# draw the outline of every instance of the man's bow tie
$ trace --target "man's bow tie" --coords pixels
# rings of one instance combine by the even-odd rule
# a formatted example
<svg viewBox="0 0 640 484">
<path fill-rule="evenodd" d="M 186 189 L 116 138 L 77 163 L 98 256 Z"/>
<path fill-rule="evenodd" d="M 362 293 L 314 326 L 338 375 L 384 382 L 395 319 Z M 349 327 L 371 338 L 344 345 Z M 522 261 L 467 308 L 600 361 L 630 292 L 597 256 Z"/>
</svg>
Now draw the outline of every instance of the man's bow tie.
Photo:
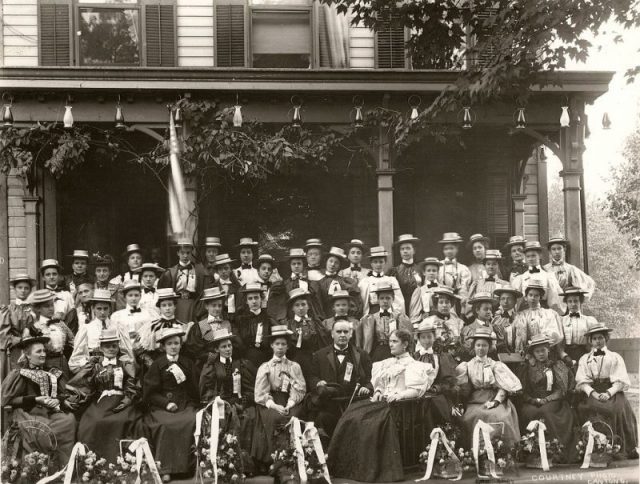
<svg viewBox="0 0 640 484">
<path fill-rule="evenodd" d="M 334 348 L 336 356 L 342 355 L 343 356 L 347 356 L 348 354 L 348 348 L 343 349 L 345 350 L 339 350 L 341 349 Z"/>
<path fill-rule="evenodd" d="M 380 314 L 381 317 L 391 317 L 391 313 L 388 311 L 381 311 Z"/>
<path fill-rule="evenodd" d="M 539 268 L 535 267 L 529 267 L 528 272 L 533 274 L 534 273 L 539 273 L 541 272 Z"/>
<path fill-rule="evenodd" d="M 489 276 L 485 278 L 485 282 L 495 282 L 495 277 L 493 276 Z"/>
<path fill-rule="evenodd" d="M 603 350 L 599 349 L 597 350 L 595 350 L 593 354 L 595 356 L 604 356 L 605 354 L 605 352 Z"/>
<path fill-rule="evenodd" d="M 143 290 L 145 294 L 148 293 L 155 293 L 156 291 L 156 289 L 154 288 L 145 288 L 147 287 L 143 288 Z"/>
<path fill-rule="evenodd" d="M 214 324 L 219 323 L 223 320 L 221 318 L 217 317 L 209 317 L 207 321 L 210 324 Z"/>
<path fill-rule="evenodd" d="M 367 275 L 378 278 L 382 278 L 384 276 L 380 273 L 377 273 L 372 271 Z"/>
<path fill-rule="evenodd" d="M 102 362 L 102 366 L 109 366 L 107 365 L 117 366 L 117 358 L 108 358 L 104 357 Z"/>
<path fill-rule="evenodd" d="M 352 265 L 351 267 L 351 271 L 358 271 L 358 272 L 362 270 L 361 266 L 359 265 Z"/>
<path fill-rule="evenodd" d="M 129 310 L 131 314 L 135 313 L 139 313 L 141 312 L 141 308 L 137 307 L 139 308 L 133 308 Z"/>
<path fill-rule="evenodd" d="M 241 267 L 242 270 L 247 270 L 252 269 L 252 264 L 248 263 L 250 264 L 243 263 Z"/>
<path fill-rule="evenodd" d="M 572 312 L 568 315 L 571 317 L 575 317 L 578 318 L 580 317 L 580 312 Z"/>
<path fill-rule="evenodd" d="M 438 285 L 437 281 L 432 281 L 427 283 L 427 288 L 433 288 L 438 287 Z"/>
<path fill-rule="evenodd" d="M 179 270 L 183 271 L 185 270 L 189 270 L 193 269 L 193 265 L 190 263 L 191 264 L 183 265 L 179 265 Z"/>
</svg>

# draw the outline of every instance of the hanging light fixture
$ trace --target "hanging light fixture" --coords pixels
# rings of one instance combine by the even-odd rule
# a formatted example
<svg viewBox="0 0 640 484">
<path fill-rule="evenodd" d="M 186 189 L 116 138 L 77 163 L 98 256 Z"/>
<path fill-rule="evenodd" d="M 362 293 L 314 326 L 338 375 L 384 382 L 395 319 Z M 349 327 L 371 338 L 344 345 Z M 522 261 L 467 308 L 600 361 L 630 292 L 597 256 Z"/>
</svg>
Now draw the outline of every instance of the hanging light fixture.
<svg viewBox="0 0 640 484">
<path fill-rule="evenodd" d="M 471 129 L 473 126 L 473 113 L 470 106 L 464 106 L 462 109 L 462 116 L 461 127 L 466 130 Z"/>
<path fill-rule="evenodd" d="M 607 112 L 606 111 L 603 113 L 602 122 L 602 127 L 604 130 L 608 130 L 611 129 L 612 122 Z"/>
<path fill-rule="evenodd" d="M 126 129 L 125 119 L 123 113 L 122 106 L 121 108 L 120 96 L 118 96 L 118 99 L 116 107 L 115 122 L 115 128 L 120 130 L 125 129 Z"/>
<path fill-rule="evenodd" d="M 562 111 L 560 118 L 560 126 L 564 128 L 570 127 L 570 123 L 569 106 L 565 105 L 561 107 Z"/>
<path fill-rule="evenodd" d="M 362 128 L 364 125 L 364 116 L 362 110 L 364 105 L 364 101 L 363 97 L 359 95 L 355 95 L 352 99 L 352 104 L 353 102 L 354 107 L 350 114 L 353 114 L 352 122 L 355 129 Z"/>
<path fill-rule="evenodd" d="M 416 95 L 411 95 L 408 100 L 408 103 L 411 109 L 409 116 L 409 120 L 414 120 L 418 118 L 419 117 L 419 113 L 418 109 L 421 103 L 421 99 L 420 96 Z"/>
<path fill-rule="evenodd" d="M 238 94 L 236 94 L 236 103 L 234 107 L 233 120 L 233 126 L 236 127 L 242 127 L 243 121 L 242 113 L 241 109 L 242 107 L 239 102 Z"/>
<path fill-rule="evenodd" d="M 293 112 L 291 122 L 291 126 L 295 128 L 301 128 L 302 125 L 301 108 L 303 101 L 299 96 L 295 95 L 291 97 L 291 102 L 293 106 Z"/>
<path fill-rule="evenodd" d="M 7 128 L 13 126 L 14 120 L 12 110 L 13 97 L 9 94 L 3 92 L 2 99 L 5 103 L 3 107 L 2 116 L 2 127 Z"/>
<path fill-rule="evenodd" d="M 74 122 L 73 113 L 72 115 L 71 97 L 67 95 L 67 99 L 65 107 L 65 112 L 63 118 L 63 125 L 65 129 L 69 129 L 73 128 Z"/>
<path fill-rule="evenodd" d="M 178 130 L 178 128 L 182 128 L 183 124 L 183 117 L 181 109 L 179 105 L 175 107 L 174 116 L 174 120 L 175 126 Z"/>
<path fill-rule="evenodd" d="M 514 112 L 515 118 L 515 128 L 518 129 L 522 129 L 526 128 L 526 124 L 525 109 L 524 107 L 518 107 L 515 113 Z"/>
</svg>

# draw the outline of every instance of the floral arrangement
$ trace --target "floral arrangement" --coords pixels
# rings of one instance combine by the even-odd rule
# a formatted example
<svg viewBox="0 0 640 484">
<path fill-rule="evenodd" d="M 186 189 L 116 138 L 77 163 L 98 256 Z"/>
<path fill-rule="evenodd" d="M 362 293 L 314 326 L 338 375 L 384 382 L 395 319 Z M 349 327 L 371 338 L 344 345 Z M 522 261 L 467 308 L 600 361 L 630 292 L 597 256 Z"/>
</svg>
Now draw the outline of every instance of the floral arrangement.
<svg viewBox="0 0 640 484">
<path fill-rule="evenodd" d="M 217 467 L 218 481 L 224 483 L 243 483 L 246 477 L 243 471 L 242 457 L 238 439 L 236 435 L 229 433 L 225 433 L 221 431 L 219 435 L 216 461 Z M 202 436 L 198 444 L 196 451 L 198 462 L 198 467 L 197 472 L 204 478 L 214 478 L 214 467 L 211 461 L 210 450 L 210 437 L 206 436 Z"/>
<path fill-rule="evenodd" d="M 510 469 L 516 469 L 516 448 L 507 446 L 499 437 L 495 436 L 490 439 L 493 447 L 496 466 L 496 473 L 501 474 Z M 481 445 L 479 450 L 478 457 L 481 471 L 488 475 L 488 470 L 489 462 L 485 445 Z M 475 467 L 475 462 L 473 459 L 473 455 L 470 451 L 471 459 Z"/>
<path fill-rule="evenodd" d="M 450 331 L 444 329 L 440 337 L 436 338 L 433 344 L 434 351 L 438 353 L 447 352 L 453 357 L 456 362 L 461 362 L 465 352 L 465 349 L 461 342 L 459 337 L 456 338 Z"/>
<path fill-rule="evenodd" d="M 519 460 L 523 460 L 527 461 L 529 466 L 536 467 L 540 467 L 540 446 L 539 433 L 535 430 L 530 430 L 523 434 L 516 446 L 516 454 Z M 564 451 L 564 445 L 560 443 L 556 437 L 545 442 L 547 458 L 549 464 L 561 462 Z"/>
<path fill-rule="evenodd" d="M 621 446 L 617 441 L 611 430 L 611 438 L 601 433 L 594 434 L 594 443 L 590 460 L 590 467 L 606 467 L 621 450 Z M 589 431 L 584 427 L 580 429 L 576 428 L 573 432 L 582 436 L 576 445 L 576 448 L 579 460 L 583 461 L 585 456 L 587 444 L 589 439 Z"/>
<path fill-rule="evenodd" d="M 13 483 L 22 482 L 27 483 L 36 482 L 48 475 L 49 471 L 49 455 L 39 452 L 31 452 L 23 457 L 22 462 L 15 459 L 8 460 L 2 464 L 1 482 L 6 483 Z"/>
<path fill-rule="evenodd" d="M 286 438 L 277 440 L 286 442 L 285 447 L 277 449 L 272 455 L 273 463 L 270 467 L 270 474 L 280 481 L 280 483 L 299 483 L 298 461 L 295 448 L 292 444 L 288 429 L 284 428 L 278 432 L 286 434 Z M 324 481 L 324 469 L 317 456 L 311 440 L 307 439 L 303 439 L 302 446 L 304 457 L 304 464 L 306 471 L 308 481 L 313 482 L 317 482 Z"/>
<path fill-rule="evenodd" d="M 98 457 L 94 451 L 88 451 L 85 455 L 78 458 L 74 472 L 78 478 L 77 482 L 92 484 L 133 484 L 137 478 L 136 460 L 135 455 L 129 452 L 124 453 L 124 456 L 118 456 L 116 463 L 107 462 L 105 458 Z M 147 463 L 143 460 L 140 470 L 140 478 L 142 484 L 150 484 L 154 482 Z M 160 463 L 156 461 L 156 465 L 159 467 Z"/>
<path fill-rule="evenodd" d="M 447 448 L 443 445 L 439 444 L 436 451 L 433 467 L 433 475 L 437 477 L 449 478 L 458 475 L 460 463 L 452 459 Z M 453 451 L 455 452 L 455 446 L 461 435 L 461 431 L 459 427 L 447 422 L 446 424 L 440 427 L 444 433 Z M 428 458 L 432 444 L 430 442 L 419 456 L 419 462 L 426 468 L 428 465 Z M 461 447 L 460 451 L 465 451 Z"/>
</svg>

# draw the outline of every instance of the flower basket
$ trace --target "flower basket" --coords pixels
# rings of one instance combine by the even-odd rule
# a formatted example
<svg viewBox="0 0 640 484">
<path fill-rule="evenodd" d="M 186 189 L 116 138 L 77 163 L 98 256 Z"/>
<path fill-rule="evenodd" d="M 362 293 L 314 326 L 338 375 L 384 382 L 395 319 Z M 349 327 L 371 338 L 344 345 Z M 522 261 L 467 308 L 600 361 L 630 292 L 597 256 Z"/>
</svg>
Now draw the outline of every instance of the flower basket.
<svg viewBox="0 0 640 484">
<path fill-rule="evenodd" d="M 454 479 L 458 476 L 459 472 L 460 463 L 452 460 L 447 460 L 444 464 L 437 463 L 434 465 L 433 474 L 434 477 L 446 479 Z"/>
<path fill-rule="evenodd" d="M 525 461 L 525 466 L 526 468 L 537 469 L 543 469 L 541 457 L 538 455 L 531 454 L 529 455 L 528 455 Z M 549 468 L 553 468 L 553 464 L 552 461 L 549 461 Z"/>
<path fill-rule="evenodd" d="M 612 428 L 606 422 L 600 421 L 594 421 L 592 424 L 589 420 L 582 428 L 582 437 L 576 446 L 579 458 L 583 460 L 582 468 L 607 468 L 613 460 L 615 455 L 619 453 L 621 448 L 621 441 L 620 437 L 614 434 Z M 588 460 L 586 454 L 589 439 L 593 439 L 593 449 Z M 604 431 L 602 432 L 596 430 L 596 427 Z"/>
<path fill-rule="evenodd" d="M 480 474 L 486 476 L 490 476 L 491 474 L 490 466 L 490 462 L 486 454 L 479 455 L 479 468 Z M 502 467 L 497 464 L 495 466 L 495 471 L 496 475 L 500 476 L 504 476 L 504 471 Z"/>
</svg>

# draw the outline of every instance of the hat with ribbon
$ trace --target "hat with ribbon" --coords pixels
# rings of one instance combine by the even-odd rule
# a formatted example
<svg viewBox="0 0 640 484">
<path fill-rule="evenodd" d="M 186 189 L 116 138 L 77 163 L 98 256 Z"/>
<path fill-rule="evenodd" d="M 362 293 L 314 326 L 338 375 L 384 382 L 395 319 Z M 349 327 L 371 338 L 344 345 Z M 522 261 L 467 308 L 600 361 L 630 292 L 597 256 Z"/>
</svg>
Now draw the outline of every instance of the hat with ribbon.
<svg viewBox="0 0 640 484">
<path fill-rule="evenodd" d="M 586 332 L 585 331 L 585 336 L 590 336 L 599 333 L 609 333 L 613 331 L 613 329 L 609 328 L 603 323 L 596 323 L 588 328 Z"/>
<path fill-rule="evenodd" d="M 258 268 L 261 264 L 266 262 L 271 264 L 272 267 L 275 266 L 276 262 L 275 258 L 269 254 L 263 253 L 265 254 L 260 254 L 258 258 L 257 259 L 256 265 Z"/>
<path fill-rule="evenodd" d="M 372 292 L 379 293 L 394 293 L 395 289 L 390 281 L 386 280 L 383 280 L 375 284 L 375 286 L 372 290 Z"/>
<path fill-rule="evenodd" d="M 112 256 L 108 254 L 102 254 L 96 253 L 98 254 L 94 254 L 91 260 L 91 264 L 95 267 L 107 266 L 110 270 L 114 264 L 114 260 Z"/>
<path fill-rule="evenodd" d="M 261 284 L 257 282 L 252 282 L 254 283 L 247 283 L 241 290 L 242 293 L 258 293 L 262 294 L 263 289 Z"/>
<path fill-rule="evenodd" d="M 147 262 L 148 263 L 144 263 L 139 267 L 137 268 L 132 271 L 134 273 L 138 273 L 142 274 L 146 271 L 152 271 L 158 276 L 165 272 L 165 269 L 164 269 L 155 263 L 151 263 Z"/>
<path fill-rule="evenodd" d="M 33 326 L 27 326 L 24 330 L 22 334 L 22 338 L 19 342 L 15 344 L 16 348 L 23 349 L 27 347 L 32 344 L 39 343 L 45 344 L 49 342 L 51 338 L 44 336 L 40 330 Z"/>
<path fill-rule="evenodd" d="M 553 237 L 548 240 L 547 244 L 546 244 L 548 249 L 550 249 L 552 245 L 556 244 L 564 246 L 566 248 L 569 244 L 569 243 L 564 237 L 558 236 L 557 237 Z"/>
<path fill-rule="evenodd" d="M 230 258 L 229 254 L 225 253 L 226 254 L 219 254 L 215 256 L 215 259 L 214 266 L 219 266 L 227 264 L 231 264 L 236 261 L 235 260 Z"/>
<path fill-rule="evenodd" d="M 287 325 L 275 325 L 271 327 L 271 331 L 270 335 L 265 336 L 265 338 L 269 338 L 274 339 L 274 338 L 283 337 L 287 338 L 292 335 L 293 335 L 293 331 L 290 330 Z"/>
<path fill-rule="evenodd" d="M 521 292 L 514 288 L 510 285 L 506 285 L 506 286 L 499 287 L 495 289 L 494 288 L 493 294 L 494 296 L 499 298 L 502 294 L 511 294 L 517 299 L 521 298 L 523 295 Z"/>
<path fill-rule="evenodd" d="M 387 258 L 389 255 L 388 251 L 386 251 L 385 247 L 381 246 L 371 247 L 369 257 L 367 258 L 372 259 L 378 257 L 382 257 Z"/>
<path fill-rule="evenodd" d="M 157 343 L 161 343 L 170 338 L 175 336 L 179 336 L 181 337 L 185 335 L 185 331 L 180 327 L 168 327 L 166 328 L 162 328 L 157 334 L 155 339 Z"/>
<path fill-rule="evenodd" d="M 111 299 L 111 291 L 108 289 L 94 289 L 92 296 L 89 298 L 89 302 L 94 303 L 100 303 L 102 302 L 111 304 L 112 300 Z M 139 289 L 139 284 L 138 287 Z"/>
<path fill-rule="evenodd" d="M 498 261 L 502 259 L 502 255 L 501 251 L 493 249 L 487 249 L 485 252 L 485 260 L 493 260 Z"/>
<path fill-rule="evenodd" d="M 412 234 L 401 234 L 394 243 L 394 247 L 405 243 L 409 243 L 414 245 L 421 240 Z"/>
<path fill-rule="evenodd" d="M 72 254 L 69 257 L 75 260 L 76 259 L 80 259 L 89 260 L 90 258 L 89 252 L 86 250 L 74 250 Z"/>
<path fill-rule="evenodd" d="M 467 337 L 467 339 L 474 339 L 472 340 L 481 339 L 485 339 L 489 341 L 496 340 L 496 335 L 489 326 L 482 326 L 477 328 L 472 335 Z"/>
<path fill-rule="evenodd" d="M 288 297 L 287 304 L 291 304 L 297 300 L 303 298 L 307 298 L 310 294 L 308 291 L 303 288 L 295 288 L 290 291 L 289 292 Z"/>
<path fill-rule="evenodd" d="M 239 248 L 247 247 L 252 248 L 258 246 L 258 242 L 249 237 L 241 237 L 239 243 L 235 246 Z"/>
<path fill-rule="evenodd" d="M 176 240 L 174 244 L 172 244 L 173 246 L 178 247 L 185 247 L 194 248 L 193 240 L 187 237 L 181 237 Z"/>
<path fill-rule="evenodd" d="M 19 273 L 15 275 L 10 279 L 11 286 L 15 286 L 17 283 L 22 282 L 27 282 L 32 286 L 36 285 L 36 280 L 25 273 Z"/>
<path fill-rule="evenodd" d="M 489 247 L 490 241 L 489 237 L 483 235 L 483 234 L 478 233 L 470 236 L 470 237 L 466 247 L 471 248 L 475 242 L 481 242 L 485 247 Z"/>
<path fill-rule="evenodd" d="M 569 286 L 564 289 L 559 295 L 562 296 L 566 297 L 572 295 L 586 296 L 584 295 L 588 294 L 588 292 L 578 287 L 573 286 Z"/>
<path fill-rule="evenodd" d="M 44 260 L 43 260 L 40 266 L 40 270 L 41 274 L 48 268 L 56 268 L 60 273 L 63 269 L 62 267 L 59 263 L 58 260 L 54 259 L 46 259 Z"/>
<path fill-rule="evenodd" d="M 469 299 L 468 303 L 473 305 L 473 304 L 485 302 L 489 302 L 494 305 L 498 303 L 491 293 L 485 292 L 477 292 L 473 297 Z"/>
<path fill-rule="evenodd" d="M 303 246 L 307 249 L 315 247 L 320 248 L 324 247 L 323 246 L 321 239 L 317 238 L 306 239 L 305 246 Z"/>
<path fill-rule="evenodd" d="M 126 246 L 126 250 L 124 254 L 129 255 L 133 253 L 142 253 L 142 250 L 139 244 L 130 244 Z"/>
<path fill-rule="evenodd" d="M 546 286 L 542 280 L 537 278 L 533 278 L 529 280 L 527 285 L 524 291 L 525 297 L 531 289 L 535 289 L 540 291 L 541 292 L 541 296 L 544 296 L 546 292 Z"/>
<path fill-rule="evenodd" d="M 440 267 L 444 264 L 438 258 L 434 257 L 428 257 L 419 262 L 420 267 L 421 266 L 422 270 L 424 270 L 424 267 L 429 266 L 433 266 Z"/>
<path fill-rule="evenodd" d="M 541 245 L 539 241 L 527 241 L 524 248 L 525 252 L 532 251 L 536 251 L 541 253 L 543 251 L 543 247 Z"/>
<path fill-rule="evenodd" d="M 289 260 L 296 259 L 303 259 L 303 261 L 306 257 L 306 254 L 303 248 L 291 248 L 287 257 Z"/>
<path fill-rule="evenodd" d="M 524 247 L 527 242 L 527 239 L 521 235 L 515 235 L 511 237 L 504 247 L 503 250 L 509 250 L 512 246 L 517 245 Z"/>
<path fill-rule="evenodd" d="M 215 247 L 219 248 L 222 247 L 221 240 L 219 237 L 206 237 L 204 242 L 201 247 Z"/>
<path fill-rule="evenodd" d="M 133 279 L 129 279 L 124 281 L 121 291 L 123 295 L 125 295 L 131 290 L 141 290 L 141 285 L 137 280 Z"/>
<path fill-rule="evenodd" d="M 26 302 L 29 304 L 36 305 L 45 303 L 54 300 L 56 296 L 54 292 L 48 289 L 41 289 L 33 291 L 28 297 Z"/>
<path fill-rule="evenodd" d="M 551 344 L 551 340 L 545 335 L 541 333 L 540 334 L 534 335 L 528 343 L 526 350 L 527 352 L 531 352 L 533 348 L 537 346 L 544 345 L 549 345 Z"/>
<path fill-rule="evenodd" d="M 177 300 L 180 296 L 171 288 L 158 288 L 156 291 L 156 297 L 157 299 L 156 306 L 160 307 L 160 302 L 164 300 Z"/>
<path fill-rule="evenodd" d="M 346 249 L 348 252 L 351 248 L 355 247 L 361 249 L 363 252 L 365 249 L 365 245 L 363 241 L 359 239 L 351 239 L 349 243 L 347 244 L 346 245 Z"/>
<path fill-rule="evenodd" d="M 99 339 L 100 344 L 104 343 L 115 342 L 119 342 L 119 337 L 115 328 L 111 328 L 113 329 L 103 329 L 100 334 Z"/>
<path fill-rule="evenodd" d="M 421 322 L 418 325 L 413 331 L 414 335 L 419 335 L 423 333 L 434 332 L 436 331 L 436 327 L 435 324 L 427 319 L 426 319 Z"/>
<path fill-rule="evenodd" d="M 331 296 L 332 303 L 333 301 L 344 299 L 351 300 L 352 298 L 348 291 L 344 290 L 336 290 Z"/>
<path fill-rule="evenodd" d="M 237 336 L 232 333 L 228 328 L 222 328 L 215 331 L 214 330 L 212 342 L 217 342 L 225 340 L 237 340 Z"/>
<path fill-rule="evenodd" d="M 450 232 L 448 233 L 443 233 L 443 238 L 437 243 L 441 244 L 458 244 L 463 242 L 464 240 L 463 239 L 458 233 L 454 232 Z"/>
<path fill-rule="evenodd" d="M 447 286 L 440 286 L 433 289 L 433 292 L 436 297 L 440 297 L 443 296 L 447 297 L 453 301 L 455 299 L 461 299 L 461 297 L 457 295 L 451 287 Z"/>
<path fill-rule="evenodd" d="M 211 288 L 204 289 L 202 297 L 199 299 L 202 301 L 223 300 L 228 296 L 218 287 L 213 287 Z"/>
</svg>

